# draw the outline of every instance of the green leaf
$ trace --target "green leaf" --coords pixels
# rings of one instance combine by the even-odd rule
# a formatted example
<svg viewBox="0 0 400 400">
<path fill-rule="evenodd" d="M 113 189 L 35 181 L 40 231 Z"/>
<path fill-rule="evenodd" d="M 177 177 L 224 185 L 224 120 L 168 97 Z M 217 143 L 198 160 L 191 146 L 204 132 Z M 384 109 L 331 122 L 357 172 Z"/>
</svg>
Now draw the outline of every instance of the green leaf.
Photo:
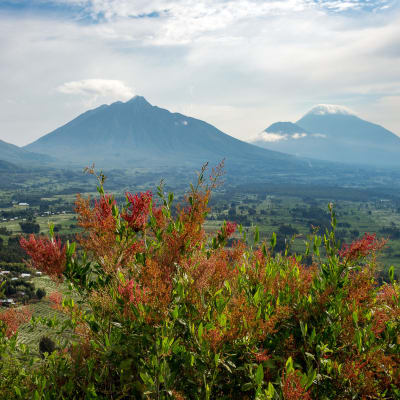
<svg viewBox="0 0 400 400">
<path fill-rule="evenodd" d="M 14 386 L 14 390 L 17 396 L 20 397 L 22 396 L 21 391 L 19 388 L 20 387 Z"/>
<path fill-rule="evenodd" d="M 273 232 L 270 240 L 270 244 L 272 249 L 274 249 L 276 245 L 276 236 L 275 232 Z"/>
<path fill-rule="evenodd" d="M 393 285 L 394 281 L 394 266 L 392 265 L 389 269 L 390 270 L 388 272 L 390 281 Z"/>
<path fill-rule="evenodd" d="M 262 364 L 259 364 L 257 368 L 255 376 L 255 380 L 256 384 L 260 386 L 262 384 L 264 377 L 264 373 Z"/>
<path fill-rule="evenodd" d="M 262 252 L 265 258 L 266 256 L 267 258 L 267 250 L 265 244 L 263 244 L 262 248 Z"/>
<path fill-rule="evenodd" d="M 358 323 L 358 313 L 355 309 L 352 314 L 353 320 L 356 326 Z"/>
<path fill-rule="evenodd" d="M 291 358 L 290 356 L 286 362 L 286 369 L 287 373 L 290 373 L 294 371 L 293 364 L 292 356 Z"/>
<path fill-rule="evenodd" d="M 216 353 L 214 357 L 215 366 L 217 367 L 219 363 L 220 355 L 219 353 Z"/>
<path fill-rule="evenodd" d="M 246 383 L 241 387 L 242 391 L 248 391 L 252 389 L 253 389 L 253 384 L 251 382 L 247 382 L 249 383 Z"/>
<path fill-rule="evenodd" d="M 255 227 L 254 240 L 254 244 L 257 244 L 259 241 L 259 230 L 257 226 Z"/>
<path fill-rule="evenodd" d="M 253 298 L 255 305 L 258 305 L 260 301 L 261 297 L 262 288 L 260 287 L 259 287 L 253 297 Z"/>
<path fill-rule="evenodd" d="M 274 395 L 275 391 L 273 384 L 270 381 L 268 384 L 267 395 L 272 399 Z"/>
<path fill-rule="evenodd" d="M 53 238 L 54 236 L 54 225 L 51 221 L 49 224 L 49 232 L 50 238 Z"/>
<path fill-rule="evenodd" d="M 198 336 L 201 341 L 203 334 L 203 330 L 204 330 L 202 322 L 201 322 L 198 328 Z"/>
</svg>

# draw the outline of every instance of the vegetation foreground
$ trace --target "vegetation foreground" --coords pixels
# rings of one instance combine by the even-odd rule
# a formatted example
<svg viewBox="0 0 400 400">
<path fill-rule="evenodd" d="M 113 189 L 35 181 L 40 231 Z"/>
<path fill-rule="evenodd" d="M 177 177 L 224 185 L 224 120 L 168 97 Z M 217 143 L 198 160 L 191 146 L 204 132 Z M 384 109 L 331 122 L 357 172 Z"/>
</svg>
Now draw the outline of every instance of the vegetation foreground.
<svg viewBox="0 0 400 400">
<path fill-rule="evenodd" d="M 322 236 L 311 236 L 304 256 L 275 253 L 276 236 L 272 236 L 270 243 L 259 243 L 259 233 L 255 230 L 253 247 L 238 239 L 230 249 L 225 246 L 237 228 L 234 223 L 226 222 L 213 238 L 207 237 L 203 228 L 211 192 L 217 185 L 221 171 L 218 167 L 206 181 L 204 167 L 197 182 L 186 196 L 186 203 L 173 209 L 173 194 L 165 195 L 161 185 L 158 189 L 158 201 L 148 192 L 134 195 L 127 193 L 125 207 L 119 207 L 113 196 L 103 191 L 104 176 L 99 177 L 99 201 L 78 197 L 76 204 L 78 223 L 85 230 L 76 243 L 63 244 L 50 231 L 50 238 L 31 236 L 20 243 L 31 258 L 30 265 L 58 282 L 64 281 L 70 290 L 63 296 L 52 293 L 53 305 L 67 316 L 59 320 L 43 318 L 32 322 L 58 330 L 61 335 L 67 331 L 69 340 L 64 346 L 44 347 L 43 358 L 34 358 L 26 346 L 17 344 L 17 328 L 31 317 L 28 308 L 10 308 L 0 313 L 0 399 L 216 399 L 400 399 L 400 286 L 394 279 L 393 267 L 389 272 L 391 282 L 379 286 L 375 278 L 377 252 L 385 244 L 369 234 L 347 246 L 340 246 L 335 237 L 336 220 L 332 209 L 331 229 Z M 301 259 L 312 254 L 312 265 L 306 265 Z"/>
</svg>

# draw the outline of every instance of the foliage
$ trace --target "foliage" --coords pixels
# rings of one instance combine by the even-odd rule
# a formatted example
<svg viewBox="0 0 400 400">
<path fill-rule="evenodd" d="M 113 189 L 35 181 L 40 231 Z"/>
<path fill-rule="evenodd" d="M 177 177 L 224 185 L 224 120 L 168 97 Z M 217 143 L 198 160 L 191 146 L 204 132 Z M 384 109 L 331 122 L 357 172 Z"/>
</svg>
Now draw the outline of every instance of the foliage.
<svg viewBox="0 0 400 400">
<path fill-rule="evenodd" d="M 212 190 L 216 187 L 222 169 L 217 168 L 207 182 L 204 167 L 196 185 L 192 185 L 184 204 L 178 205 L 176 214 L 172 215 L 173 193 L 166 195 L 162 185 L 158 188 L 158 203 L 150 192 L 134 195 L 127 193 L 125 206 L 119 207 L 113 196 L 103 192 L 104 175 L 99 176 L 99 198 L 92 207 L 90 200 L 78 197 L 76 205 L 78 221 L 84 232 L 77 240 L 84 253 L 76 251 L 75 243 L 63 244 L 51 234 L 50 239 L 31 237 L 20 242 L 32 258 L 31 265 L 57 281 L 64 280 L 71 286 L 71 295 L 54 294 L 53 305 L 68 314 L 67 325 L 75 331 L 75 340 L 64 349 L 55 352 L 31 368 L 23 387 L 18 386 L 14 398 L 75 399 L 287 399 L 395 399 L 400 397 L 400 287 L 391 274 L 391 282 L 379 287 L 374 278 L 376 263 L 375 254 L 384 243 L 369 235 L 348 246 L 340 247 L 335 238 L 336 218 L 331 207 L 331 231 L 310 237 L 305 256 L 313 255 L 311 266 L 303 265 L 301 256 L 288 256 L 274 251 L 276 236 L 268 243 L 260 243 L 258 229 L 254 234 L 254 244 L 250 246 L 238 239 L 230 249 L 225 245 L 237 228 L 233 223 L 226 222 L 213 237 L 206 237 L 203 227 Z M 11 375 L 3 374 L 0 385 L 6 385 Z M 320 257 L 322 244 L 327 257 Z"/>
</svg>

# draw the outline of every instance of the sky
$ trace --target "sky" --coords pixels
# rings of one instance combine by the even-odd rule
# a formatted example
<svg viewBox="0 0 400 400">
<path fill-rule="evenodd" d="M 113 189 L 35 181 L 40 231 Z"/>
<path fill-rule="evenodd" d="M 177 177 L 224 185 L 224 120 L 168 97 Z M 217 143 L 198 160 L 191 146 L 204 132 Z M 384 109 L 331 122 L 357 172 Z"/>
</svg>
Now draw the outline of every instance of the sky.
<svg viewBox="0 0 400 400">
<path fill-rule="evenodd" d="M 0 139 L 18 145 L 25 145 L 66 123 L 88 109 L 120 100 L 125 101 L 136 95 L 144 96 L 151 104 L 207 121 L 223 131 L 245 141 L 277 121 L 295 121 L 317 104 L 336 104 L 348 107 L 360 117 L 379 124 L 400 135 L 400 0 L 0 0 Z"/>
</svg>

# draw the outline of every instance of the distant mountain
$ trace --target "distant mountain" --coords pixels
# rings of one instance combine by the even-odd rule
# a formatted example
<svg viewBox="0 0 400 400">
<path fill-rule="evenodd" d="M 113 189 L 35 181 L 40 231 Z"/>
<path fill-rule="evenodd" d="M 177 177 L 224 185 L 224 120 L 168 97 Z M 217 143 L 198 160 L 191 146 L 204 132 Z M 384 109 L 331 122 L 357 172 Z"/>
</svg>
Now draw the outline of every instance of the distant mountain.
<svg viewBox="0 0 400 400">
<path fill-rule="evenodd" d="M 284 135 L 288 134 L 292 135 L 306 133 L 309 133 L 299 126 L 293 123 L 289 122 L 278 122 L 271 125 L 265 131 L 265 132 L 270 133 L 282 134 Z"/>
<path fill-rule="evenodd" d="M 110 105 L 104 105 L 84 113 L 65 125 L 44 136 L 24 148 L 27 150 L 54 156 L 64 160 L 84 165 L 88 165 L 94 162 L 99 166 L 132 168 L 162 166 L 199 166 L 206 161 L 214 163 L 226 158 L 227 164 L 233 165 L 244 164 L 252 168 L 272 167 L 278 169 L 298 168 L 307 164 L 291 156 L 263 149 L 236 139 L 222 132 L 206 122 L 151 105 L 144 97 L 137 96 L 126 102 L 116 102 Z"/>
<path fill-rule="evenodd" d="M 34 153 L 21 148 L 15 145 L 8 143 L 4 141 L 0 140 L 0 160 L 10 163 L 13 163 L 7 167 L 12 168 L 12 164 L 20 165 L 20 164 L 33 165 L 37 165 L 54 161 L 52 157 L 47 155 Z"/>
<path fill-rule="evenodd" d="M 396 135 L 383 127 L 366 121 L 358 117 L 350 110 L 344 107 L 335 105 L 317 105 L 295 123 L 274 123 L 250 142 L 262 147 L 299 156 L 330 161 L 380 166 L 400 166 L 400 138 Z"/>
</svg>

